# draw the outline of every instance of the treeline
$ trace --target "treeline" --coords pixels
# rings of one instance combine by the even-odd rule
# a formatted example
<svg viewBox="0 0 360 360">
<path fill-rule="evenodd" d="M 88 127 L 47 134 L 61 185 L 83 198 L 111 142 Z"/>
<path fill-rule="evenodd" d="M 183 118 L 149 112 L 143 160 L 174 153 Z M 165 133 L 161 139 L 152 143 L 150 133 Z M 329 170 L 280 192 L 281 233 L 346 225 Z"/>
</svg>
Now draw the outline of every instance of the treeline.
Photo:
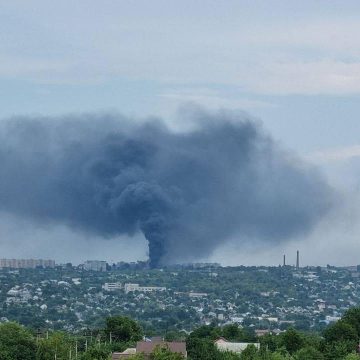
<svg viewBox="0 0 360 360">
<path fill-rule="evenodd" d="M 215 325 L 201 326 L 186 337 L 183 333 L 170 332 L 165 335 L 165 340 L 186 340 L 188 359 L 193 360 L 351 360 L 360 359 L 358 353 L 360 334 L 360 308 L 354 308 L 347 311 L 340 321 L 327 327 L 322 334 L 303 333 L 291 328 L 279 335 L 266 335 L 256 339 L 252 333 L 233 324 L 220 327 Z M 137 341 L 141 340 L 144 335 L 141 327 L 134 320 L 121 316 L 107 317 L 105 327 L 80 335 L 75 335 L 63 332 L 35 332 L 16 323 L 11 322 L 0 324 L 0 360 L 107 360 L 111 358 L 111 353 L 115 351 L 121 352 L 127 348 L 135 346 Z M 235 353 L 219 351 L 213 342 L 221 336 L 229 341 L 240 342 L 260 342 L 259 349 L 253 345 L 248 346 L 240 355 Z M 152 355 L 152 360 L 179 360 L 183 359 L 182 355 L 172 353 L 166 349 L 157 348 Z M 132 356 L 132 360 L 142 360 L 141 354 Z"/>
<path fill-rule="evenodd" d="M 142 330 L 138 323 L 131 319 L 121 316 L 107 318 L 105 328 L 85 332 L 84 334 L 76 335 L 58 331 L 51 332 L 47 331 L 42 333 L 38 331 L 34 331 L 18 324 L 13 322 L 9 322 L 0 324 L 0 360 L 107 360 L 111 358 L 111 353 L 115 351 L 122 351 L 129 347 L 135 346 L 136 342 L 143 338 Z"/>
<path fill-rule="evenodd" d="M 303 333 L 291 328 L 279 335 L 268 334 L 257 339 L 252 338 L 250 334 L 235 325 L 228 325 L 221 328 L 214 326 L 203 326 L 192 332 L 187 338 L 187 351 L 191 360 L 308 360 L 360 360 L 359 353 L 358 355 L 360 335 L 360 308 L 352 308 L 345 313 L 341 320 L 327 327 L 322 334 Z M 240 355 L 231 353 L 220 352 L 215 346 L 214 341 L 220 337 L 224 337 L 227 341 L 244 342 L 260 342 L 260 348 L 258 349 L 253 345 L 248 346 Z"/>
</svg>

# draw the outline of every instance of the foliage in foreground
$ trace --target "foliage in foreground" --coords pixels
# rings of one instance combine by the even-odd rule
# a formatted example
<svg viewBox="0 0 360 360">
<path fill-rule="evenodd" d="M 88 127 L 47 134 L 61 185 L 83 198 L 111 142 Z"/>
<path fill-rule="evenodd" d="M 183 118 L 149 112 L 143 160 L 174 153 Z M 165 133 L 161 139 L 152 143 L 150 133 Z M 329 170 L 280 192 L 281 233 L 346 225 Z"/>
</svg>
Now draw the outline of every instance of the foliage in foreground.
<svg viewBox="0 0 360 360">
<path fill-rule="evenodd" d="M 353 308 L 346 312 L 340 321 L 327 327 L 322 335 L 302 333 L 294 329 L 289 329 L 285 332 L 277 336 L 269 334 L 256 340 L 253 333 L 240 328 L 236 325 L 229 325 L 222 327 L 212 325 L 199 327 L 186 338 L 188 356 L 189 360 L 355 360 L 360 358 L 357 353 L 360 336 L 360 308 Z M 63 332 L 53 332 L 41 336 L 18 324 L 12 322 L 0 324 L 0 360 L 51 360 L 55 359 L 108 360 L 113 351 L 121 351 L 129 347 L 135 346 L 136 342 L 142 338 L 143 334 L 141 327 L 132 319 L 121 316 L 107 318 L 105 328 L 92 332 L 90 340 L 88 335 L 73 335 Z M 229 352 L 220 352 L 216 347 L 213 341 L 221 336 L 230 341 L 247 342 L 260 342 L 259 350 L 253 345 L 248 346 L 240 355 Z M 157 347 L 151 356 L 151 360 L 183 360 L 183 355 L 171 353 L 167 348 Z M 130 357 L 133 360 L 143 360 L 141 353 Z M 176 340 L 176 334 L 171 334 L 172 339 Z M 183 334 L 177 334 L 180 338 Z"/>
</svg>

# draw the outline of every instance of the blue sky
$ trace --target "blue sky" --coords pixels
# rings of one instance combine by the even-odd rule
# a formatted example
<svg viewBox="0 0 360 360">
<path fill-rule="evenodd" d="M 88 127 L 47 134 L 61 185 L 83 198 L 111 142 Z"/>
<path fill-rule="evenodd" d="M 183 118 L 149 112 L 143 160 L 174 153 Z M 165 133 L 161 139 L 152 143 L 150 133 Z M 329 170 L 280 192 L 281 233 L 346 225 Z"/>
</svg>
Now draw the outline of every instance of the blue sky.
<svg viewBox="0 0 360 360">
<path fill-rule="evenodd" d="M 54 115 L 76 112 L 116 111 L 135 116 L 159 115 L 176 122 L 176 109 L 183 103 L 194 102 L 209 108 L 226 108 L 245 111 L 262 121 L 266 130 L 284 146 L 319 166 L 339 190 L 352 193 L 358 189 L 360 146 L 360 36 L 360 3 L 356 1 L 232 1 L 188 0 L 82 1 L 21 1 L 13 0 L 2 3 L 0 11 L 0 117 L 35 114 Z M 338 250 L 339 236 L 348 246 L 348 252 L 343 250 L 343 261 L 356 261 L 352 254 L 357 250 L 357 230 L 354 220 L 348 227 L 346 240 L 341 229 L 336 239 L 321 242 L 319 253 L 329 244 L 329 252 L 321 261 L 339 261 L 339 257 L 332 254 Z M 315 235 L 324 240 L 327 235 L 319 230 Z M 352 214 L 358 212 L 356 202 L 351 204 Z M 265 255 L 275 261 L 276 255 Z M 314 257 L 308 256 L 308 262 L 315 261 Z M 232 262 L 246 260 L 240 257 Z M 221 256 L 228 257 L 225 249 Z M 296 244 L 288 251 L 294 251 Z"/>
</svg>

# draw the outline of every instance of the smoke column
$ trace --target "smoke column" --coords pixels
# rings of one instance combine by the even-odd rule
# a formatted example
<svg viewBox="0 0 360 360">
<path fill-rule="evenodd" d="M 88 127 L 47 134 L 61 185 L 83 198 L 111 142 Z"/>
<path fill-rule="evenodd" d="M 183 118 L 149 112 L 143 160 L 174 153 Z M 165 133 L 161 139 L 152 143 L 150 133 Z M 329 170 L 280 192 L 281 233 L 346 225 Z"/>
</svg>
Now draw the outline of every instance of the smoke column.
<svg viewBox="0 0 360 360">
<path fill-rule="evenodd" d="M 27 218 L 37 223 L 55 224 L 62 223 L 74 229 L 106 238 L 124 234 L 131 235 L 141 231 L 148 241 L 150 266 L 155 267 L 164 264 L 207 256 L 220 244 L 230 239 L 240 242 L 253 239 L 269 242 L 283 241 L 309 232 L 331 207 L 333 199 L 332 191 L 316 170 L 305 165 L 284 151 L 253 121 L 224 111 L 210 114 L 203 111 L 184 111 L 181 116 L 194 124 L 191 131 L 173 132 L 160 120 L 150 120 L 140 123 L 118 115 L 88 115 L 57 118 L 15 118 L 0 122 L 0 211 Z"/>
</svg>

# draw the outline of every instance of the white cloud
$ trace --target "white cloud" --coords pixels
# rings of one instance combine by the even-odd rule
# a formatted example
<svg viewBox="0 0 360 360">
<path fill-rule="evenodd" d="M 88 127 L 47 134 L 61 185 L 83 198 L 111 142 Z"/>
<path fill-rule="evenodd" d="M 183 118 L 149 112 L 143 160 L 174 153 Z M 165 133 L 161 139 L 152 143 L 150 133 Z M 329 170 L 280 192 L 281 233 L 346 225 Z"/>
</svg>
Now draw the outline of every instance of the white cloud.
<svg viewBox="0 0 360 360">
<path fill-rule="evenodd" d="M 167 102 L 172 101 L 177 108 L 180 104 L 191 102 L 201 105 L 210 109 L 217 109 L 221 108 L 234 109 L 242 109 L 249 110 L 257 108 L 261 108 L 276 107 L 276 105 L 269 102 L 251 99 L 244 97 L 231 97 L 218 91 L 206 88 L 182 88 L 178 89 L 174 89 L 158 95 L 159 97 L 165 99 Z"/>
<path fill-rule="evenodd" d="M 325 60 L 315 61 L 303 62 L 299 61 L 270 63 L 259 67 L 258 73 L 254 79 L 246 79 L 245 81 L 249 90 L 260 93 L 275 94 L 306 94 L 310 95 L 319 94 L 347 94 L 360 93 L 360 62 L 346 63 L 342 61 Z"/>
<path fill-rule="evenodd" d="M 318 164 L 336 162 L 341 162 L 360 157 L 360 145 L 351 145 L 353 146 L 348 146 L 340 148 L 321 150 L 322 151 L 317 151 L 306 156 L 307 160 Z"/>
<path fill-rule="evenodd" d="M 356 36 L 360 31 L 360 24 L 350 11 L 344 10 L 343 14 L 328 14 L 314 13 L 309 10 L 305 17 L 284 16 L 279 18 L 263 17 L 259 14 L 246 15 L 245 7 L 236 7 L 233 12 L 226 12 L 226 18 L 222 19 L 215 16 L 193 16 L 196 12 L 209 11 L 206 7 L 187 9 L 177 6 L 170 10 L 160 2 L 152 2 L 152 6 L 136 7 L 131 4 L 104 3 L 98 6 L 79 2 L 75 5 L 57 4 L 56 9 L 51 12 L 47 3 L 37 1 L 38 6 L 24 6 L 23 2 L 12 2 L 5 7 L 0 31 L 5 35 L 0 38 L 0 75 L 43 82 L 70 83 L 105 82 L 117 77 L 177 84 L 223 84 L 234 85 L 246 92 L 272 94 L 360 94 L 360 38 Z M 216 96 L 211 99 L 226 106 L 227 101 Z M 241 107 L 251 107 L 255 105 L 243 100 Z M 223 13 L 227 6 L 219 6 L 218 12 Z M 238 106 L 228 99 L 231 107 Z M 201 96 L 200 101 L 209 101 Z"/>
</svg>

